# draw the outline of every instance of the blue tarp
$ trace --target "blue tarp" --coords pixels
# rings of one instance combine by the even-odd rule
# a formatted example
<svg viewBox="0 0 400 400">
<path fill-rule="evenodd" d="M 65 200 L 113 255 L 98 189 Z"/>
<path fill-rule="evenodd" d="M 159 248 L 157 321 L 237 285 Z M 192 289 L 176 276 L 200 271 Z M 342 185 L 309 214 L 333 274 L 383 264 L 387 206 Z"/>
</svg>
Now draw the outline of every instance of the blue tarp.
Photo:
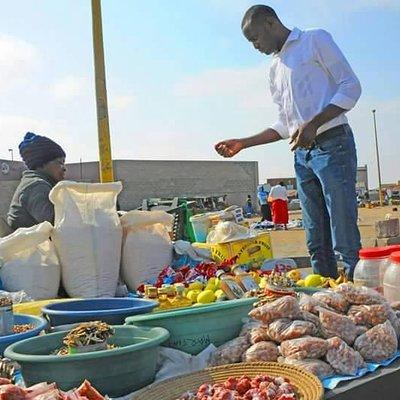
<svg viewBox="0 0 400 400">
<path fill-rule="evenodd" d="M 353 376 L 337 375 L 327 378 L 325 378 L 322 382 L 325 389 L 334 389 L 339 383 L 359 378 L 365 375 L 370 372 L 374 372 L 376 370 L 380 367 L 385 367 L 389 365 L 397 359 L 400 358 L 400 351 L 398 351 L 395 356 L 391 358 L 380 363 L 367 363 L 366 367 L 358 371 L 357 375 Z"/>
</svg>

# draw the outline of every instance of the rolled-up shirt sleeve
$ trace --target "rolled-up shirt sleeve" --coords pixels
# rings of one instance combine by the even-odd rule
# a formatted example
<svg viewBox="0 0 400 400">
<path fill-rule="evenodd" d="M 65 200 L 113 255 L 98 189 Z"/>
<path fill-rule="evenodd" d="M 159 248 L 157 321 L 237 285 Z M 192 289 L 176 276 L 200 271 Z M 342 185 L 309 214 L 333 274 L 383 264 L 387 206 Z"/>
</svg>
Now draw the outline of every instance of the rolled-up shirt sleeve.
<svg viewBox="0 0 400 400">
<path fill-rule="evenodd" d="M 361 85 L 359 80 L 355 74 L 347 60 L 329 33 L 323 30 L 316 30 L 313 39 L 313 48 L 315 58 L 319 63 L 333 79 L 339 87 L 337 91 L 330 101 L 330 103 L 346 110 L 352 109 L 356 104 L 361 94 Z"/>
<path fill-rule="evenodd" d="M 286 115 L 284 109 L 282 105 L 280 96 L 278 96 L 272 79 L 270 78 L 269 82 L 271 95 L 274 103 L 278 105 L 278 117 L 277 121 L 270 126 L 270 128 L 276 131 L 280 135 L 282 139 L 288 139 L 290 136 L 289 130 L 288 128 Z"/>
</svg>

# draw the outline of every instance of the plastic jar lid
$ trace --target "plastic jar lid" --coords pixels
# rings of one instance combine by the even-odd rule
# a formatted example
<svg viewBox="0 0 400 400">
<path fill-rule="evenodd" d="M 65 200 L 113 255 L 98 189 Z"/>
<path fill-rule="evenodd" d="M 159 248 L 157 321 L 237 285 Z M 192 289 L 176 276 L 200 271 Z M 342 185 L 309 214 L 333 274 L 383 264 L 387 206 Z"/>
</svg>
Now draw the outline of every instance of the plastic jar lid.
<svg viewBox="0 0 400 400">
<path fill-rule="evenodd" d="M 391 253 L 396 252 L 400 252 L 400 245 L 391 245 L 389 246 L 386 247 L 390 250 Z"/>
<path fill-rule="evenodd" d="M 390 255 L 390 259 L 392 262 L 400 264 L 400 251 L 396 251 L 398 252 L 395 252 Z"/>
<path fill-rule="evenodd" d="M 362 249 L 359 251 L 359 255 L 360 259 L 377 259 L 389 257 L 392 252 L 388 247 L 372 247 L 370 248 L 366 248 Z"/>
</svg>

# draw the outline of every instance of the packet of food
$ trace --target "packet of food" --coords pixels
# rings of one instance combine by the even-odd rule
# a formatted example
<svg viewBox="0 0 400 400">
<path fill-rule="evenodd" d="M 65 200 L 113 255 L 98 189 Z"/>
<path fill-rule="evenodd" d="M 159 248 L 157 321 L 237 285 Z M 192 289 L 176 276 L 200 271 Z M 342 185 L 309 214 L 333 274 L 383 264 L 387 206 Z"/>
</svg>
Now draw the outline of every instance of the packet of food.
<svg viewBox="0 0 400 400">
<path fill-rule="evenodd" d="M 327 340 L 328 346 L 326 357 L 327 362 L 331 365 L 338 374 L 347 375 L 356 375 L 359 369 L 365 366 L 364 360 L 358 351 L 355 350 L 351 347 L 339 337 L 334 337 Z"/>
<path fill-rule="evenodd" d="M 301 317 L 301 313 L 299 305 L 297 299 L 291 296 L 284 296 L 270 303 L 265 304 L 259 307 L 252 310 L 249 314 L 249 316 L 256 319 L 261 321 L 265 324 L 269 324 L 275 320 L 283 318 L 294 319 L 298 319 Z"/>
<path fill-rule="evenodd" d="M 307 337 L 289 340 L 282 342 L 280 346 L 280 351 L 282 355 L 286 358 L 300 359 L 304 359 L 308 358 L 315 359 L 323 357 L 326 353 L 327 349 L 327 344 L 326 340 L 319 338 L 309 336 Z"/>
</svg>

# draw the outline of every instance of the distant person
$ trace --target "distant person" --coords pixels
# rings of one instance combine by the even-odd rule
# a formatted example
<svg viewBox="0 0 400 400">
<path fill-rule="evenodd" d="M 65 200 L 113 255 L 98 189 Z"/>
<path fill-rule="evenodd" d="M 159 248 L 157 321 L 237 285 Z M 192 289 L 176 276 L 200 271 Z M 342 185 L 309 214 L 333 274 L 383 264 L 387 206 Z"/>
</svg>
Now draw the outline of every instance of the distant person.
<svg viewBox="0 0 400 400">
<path fill-rule="evenodd" d="M 270 202 L 272 211 L 272 220 L 276 228 L 279 228 L 279 226 L 283 226 L 286 231 L 289 220 L 288 203 L 288 199 L 287 190 L 284 182 L 281 182 L 277 185 L 272 187 L 270 192 L 268 201 Z"/>
<path fill-rule="evenodd" d="M 46 137 L 33 134 L 35 133 L 28 132 L 19 146 L 20 154 L 28 169 L 23 172 L 21 180 L 13 196 L 7 217 L 7 221 L 10 227 L 14 230 L 23 227 L 30 227 L 45 221 L 54 224 L 54 207 L 49 198 L 49 193 L 54 186 L 65 178 L 65 159 L 66 155 L 63 149 L 57 143 Z"/>
<path fill-rule="evenodd" d="M 359 258 L 358 254 L 361 247 L 360 235 L 357 224 L 358 210 L 355 190 L 356 186 L 357 159 L 354 137 L 345 114 L 354 107 L 361 94 L 361 86 L 359 81 L 345 57 L 329 33 L 321 29 L 302 30 L 295 28 L 291 30 L 284 26 L 274 10 L 266 5 L 257 5 L 248 9 L 242 20 L 242 32 L 249 42 L 261 53 L 273 56 L 269 74 L 269 83 L 272 99 L 278 105 L 279 117 L 277 122 L 258 134 L 244 138 L 225 140 L 215 145 L 216 152 L 225 157 L 232 157 L 244 149 L 290 138 L 290 146 L 295 155 L 294 160 L 299 198 L 301 202 L 308 247 L 314 272 L 336 278 L 338 273 L 334 249 L 342 256 L 350 277 Z"/>
<path fill-rule="evenodd" d="M 248 195 L 247 198 L 245 206 L 244 211 L 245 216 L 250 217 L 254 215 L 254 209 L 253 207 L 251 195 Z"/>
<path fill-rule="evenodd" d="M 258 200 L 260 205 L 261 213 L 262 217 L 261 222 L 266 221 L 272 221 L 272 216 L 270 206 L 268 202 L 268 192 L 265 191 L 264 186 L 265 185 L 259 185 L 258 190 Z"/>
</svg>

